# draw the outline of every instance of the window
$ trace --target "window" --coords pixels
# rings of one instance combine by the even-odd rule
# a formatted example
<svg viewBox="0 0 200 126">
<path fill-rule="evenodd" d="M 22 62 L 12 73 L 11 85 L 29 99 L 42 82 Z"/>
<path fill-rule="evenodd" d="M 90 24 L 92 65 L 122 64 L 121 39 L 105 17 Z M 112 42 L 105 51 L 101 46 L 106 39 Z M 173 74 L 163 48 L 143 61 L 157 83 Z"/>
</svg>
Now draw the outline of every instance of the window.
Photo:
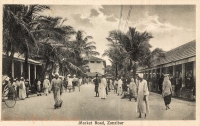
<svg viewBox="0 0 200 126">
<path fill-rule="evenodd" d="M 90 61 L 90 63 L 96 63 L 94 61 Z"/>
<path fill-rule="evenodd" d="M 97 61 L 97 63 L 101 63 L 101 61 Z"/>
</svg>

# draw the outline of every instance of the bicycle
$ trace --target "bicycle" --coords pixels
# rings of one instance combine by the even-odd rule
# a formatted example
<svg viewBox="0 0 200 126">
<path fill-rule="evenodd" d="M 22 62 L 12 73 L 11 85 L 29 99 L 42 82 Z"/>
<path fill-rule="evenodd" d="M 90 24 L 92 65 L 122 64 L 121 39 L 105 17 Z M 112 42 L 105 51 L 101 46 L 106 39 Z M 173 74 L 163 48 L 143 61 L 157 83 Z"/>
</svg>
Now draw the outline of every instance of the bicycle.
<svg viewBox="0 0 200 126">
<path fill-rule="evenodd" d="M 5 92 L 4 90 L 2 96 L 3 97 L 3 101 L 6 105 L 7 107 L 12 108 L 14 107 L 16 103 L 16 98 L 15 89 L 12 85 L 12 87 L 8 87 Z"/>
</svg>

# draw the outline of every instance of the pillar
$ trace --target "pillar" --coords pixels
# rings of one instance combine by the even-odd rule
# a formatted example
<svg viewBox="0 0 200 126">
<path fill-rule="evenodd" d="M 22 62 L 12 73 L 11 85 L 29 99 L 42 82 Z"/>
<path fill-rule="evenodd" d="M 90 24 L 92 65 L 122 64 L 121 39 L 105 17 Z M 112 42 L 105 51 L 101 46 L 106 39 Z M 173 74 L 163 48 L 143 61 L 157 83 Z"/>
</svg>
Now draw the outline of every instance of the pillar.
<svg viewBox="0 0 200 126">
<path fill-rule="evenodd" d="M 34 79 L 36 79 L 36 65 L 34 65 Z"/>
<path fill-rule="evenodd" d="M 160 78 L 162 74 L 162 67 L 160 67 Z"/>
<path fill-rule="evenodd" d="M 196 61 L 194 61 L 193 64 L 193 74 L 195 85 L 196 83 Z"/>
<path fill-rule="evenodd" d="M 20 77 L 22 75 L 23 71 L 23 62 L 20 62 L 21 66 L 21 74 Z"/>
<path fill-rule="evenodd" d="M 175 78 L 176 70 L 175 69 L 175 65 L 173 65 L 173 78 Z"/>
<path fill-rule="evenodd" d="M 30 82 L 30 64 L 28 64 L 28 78 Z"/>
<path fill-rule="evenodd" d="M 185 87 L 185 63 L 183 63 L 182 66 L 182 87 Z"/>
<path fill-rule="evenodd" d="M 14 79 L 14 60 L 12 60 L 12 76 Z"/>
</svg>

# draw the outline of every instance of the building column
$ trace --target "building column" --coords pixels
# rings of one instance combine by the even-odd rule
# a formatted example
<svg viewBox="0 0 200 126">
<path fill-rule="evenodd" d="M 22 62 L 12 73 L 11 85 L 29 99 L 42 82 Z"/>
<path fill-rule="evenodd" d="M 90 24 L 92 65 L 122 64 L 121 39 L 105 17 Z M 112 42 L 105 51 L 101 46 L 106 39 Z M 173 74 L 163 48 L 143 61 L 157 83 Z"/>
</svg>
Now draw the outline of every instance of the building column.
<svg viewBox="0 0 200 126">
<path fill-rule="evenodd" d="M 20 62 L 21 66 L 21 74 L 20 77 L 22 75 L 23 71 L 23 62 Z"/>
<path fill-rule="evenodd" d="M 30 82 L 30 64 L 28 64 L 28 78 Z"/>
<path fill-rule="evenodd" d="M 175 65 L 173 65 L 173 78 L 175 78 L 176 71 L 175 70 Z"/>
<path fill-rule="evenodd" d="M 193 61 L 193 76 L 195 84 L 196 84 L 196 61 Z"/>
<path fill-rule="evenodd" d="M 183 63 L 182 66 L 182 87 L 185 87 L 185 63 Z"/>
<path fill-rule="evenodd" d="M 34 65 L 34 79 L 36 79 L 36 65 Z"/>
<path fill-rule="evenodd" d="M 14 79 L 14 60 L 12 60 L 12 76 Z"/>
<path fill-rule="evenodd" d="M 160 78 L 162 74 L 162 67 L 160 67 Z"/>
</svg>

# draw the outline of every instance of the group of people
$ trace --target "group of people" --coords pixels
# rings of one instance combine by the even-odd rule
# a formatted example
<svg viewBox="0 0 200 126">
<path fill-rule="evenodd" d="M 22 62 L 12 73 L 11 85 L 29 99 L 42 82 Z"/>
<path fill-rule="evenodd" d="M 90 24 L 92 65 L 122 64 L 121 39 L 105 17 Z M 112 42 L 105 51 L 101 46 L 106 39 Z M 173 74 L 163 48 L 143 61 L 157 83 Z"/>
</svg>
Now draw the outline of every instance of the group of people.
<svg viewBox="0 0 200 126">
<path fill-rule="evenodd" d="M 130 79 L 123 79 L 123 77 L 117 78 L 113 81 L 110 81 L 110 79 L 106 79 L 104 75 L 100 78 L 97 74 L 94 80 L 93 81 L 95 88 L 96 96 L 94 97 L 99 97 L 102 99 L 106 99 L 106 97 L 108 94 L 106 93 L 108 89 L 109 90 L 110 85 L 113 85 L 114 89 L 114 93 L 115 93 L 119 96 L 124 96 L 121 98 L 124 98 L 126 93 L 130 94 L 129 95 L 130 102 L 133 97 L 137 103 L 137 111 L 139 114 L 139 118 L 143 117 L 141 115 L 143 112 L 145 116 L 146 119 L 149 112 L 149 103 L 148 99 L 149 95 L 149 91 L 147 81 L 143 78 L 143 74 L 141 73 L 137 73 L 135 80 L 133 77 L 129 80 Z M 166 110 L 170 109 L 169 105 L 171 101 L 172 91 L 171 83 L 169 79 L 169 74 L 163 74 L 163 78 L 162 86 L 161 91 L 162 89 L 162 94 L 166 108 Z"/>
<path fill-rule="evenodd" d="M 14 96 L 12 97 L 16 99 L 18 98 L 22 100 L 25 100 L 25 98 L 29 98 L 29 90 L 31 86 L 28 79 L 24 79 L 24 77 L 18 78 L 9 78 L 8 76 L 4 76 L 5 79 L 1 78 L 3 79 L 3 82 L 6 87 L 6 84 L 8 88 L 8 92 L 9 94 L 7 95 L 11 95 Z M 6 90 L 5 87 L 1 90 Z"/>
</svg>

